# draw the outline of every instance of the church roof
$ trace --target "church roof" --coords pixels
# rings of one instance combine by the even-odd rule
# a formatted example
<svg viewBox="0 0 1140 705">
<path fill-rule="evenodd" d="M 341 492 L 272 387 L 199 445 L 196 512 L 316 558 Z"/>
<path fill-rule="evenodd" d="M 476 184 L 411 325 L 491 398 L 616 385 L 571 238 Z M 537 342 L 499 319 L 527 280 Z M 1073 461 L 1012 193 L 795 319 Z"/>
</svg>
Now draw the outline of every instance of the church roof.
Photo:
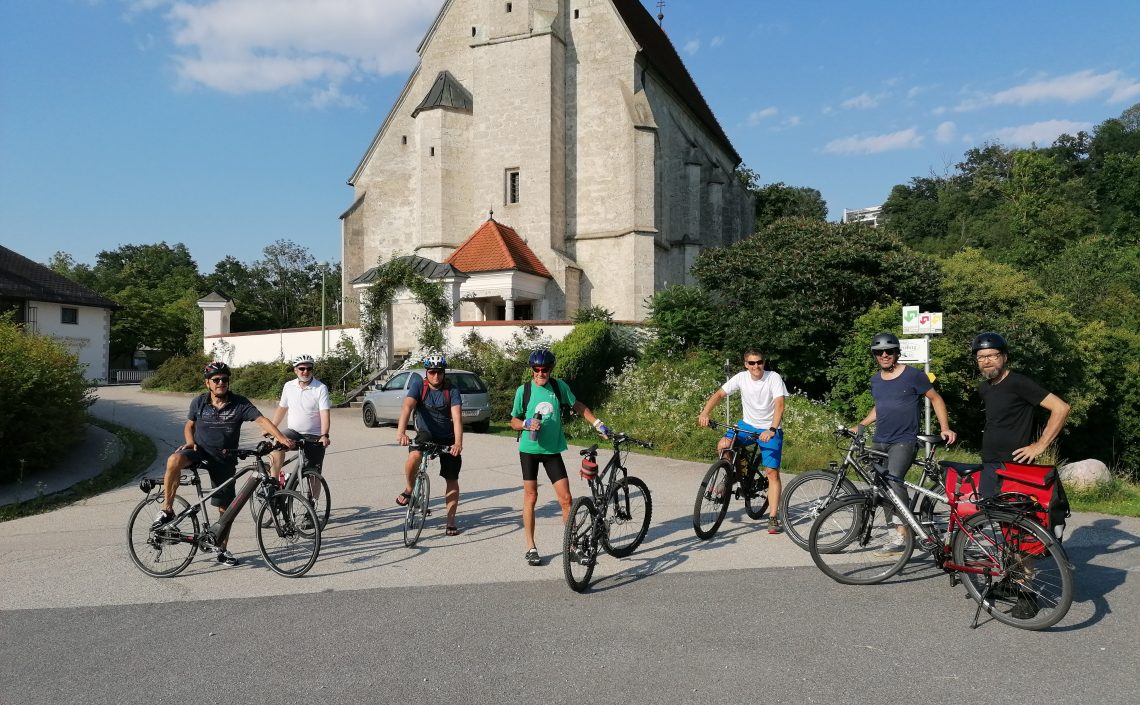
<svg viewBox="0 0 1140 705">
<path fill-rule="evenodd" d="M 117 309 L 121 308 L 115 302 L 90 289 L 71 280 L 66 277 L 7 248 L 0 246 L 0 297 Z"/>
<path fill-rule="evenodd" d="M 554 278 L 519 234 L 515 230 L 490 218 L 450 255 L 446 262 L 464 272 L 515 270 L 547 278 Z"/>
<path fill-rule="evenodd" d="M 414 271 L 427 279 L 467 278 L 465 274 L 457 268 L 446 263 L 442 264 L 430 259 L 415 255 L 407 255 L 392 261 L 403 261 L 409 263 Z M 351 281 L 352 285 L 371 283 L 377 277 L 378 267 L 372 267 Z"/>
<path fill-rule="evenodd" d="M 649 64 L 660 74 L 698 118 L 723 145 L 738 165 L 742 161 L 699 90 L 667 35 L 640 0 L 610 0 L 641 49 L 641 53 Z"/>
<path fill-rule="evenodd" d="M 473 97 L 450 72 L 443 70 L 438 75 L 432 86 L 421 102 L 412 113 L 412 117 L 416 117 L 420 112 L 437 108 L 454 108 L 470 113 L 473 109 Z"/>
</svg>

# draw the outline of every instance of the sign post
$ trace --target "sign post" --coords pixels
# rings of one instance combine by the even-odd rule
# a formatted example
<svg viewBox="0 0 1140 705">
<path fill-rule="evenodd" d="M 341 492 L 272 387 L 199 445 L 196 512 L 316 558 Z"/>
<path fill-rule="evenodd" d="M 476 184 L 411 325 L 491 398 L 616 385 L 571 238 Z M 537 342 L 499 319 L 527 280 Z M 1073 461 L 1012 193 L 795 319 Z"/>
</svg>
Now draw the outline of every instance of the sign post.
<svg viewBox="0 0 1140 705">
<path fill-rule="evenodd" d="M 922 335 L 922 339 L 909 339 L 900 341 L 901 349 L 900 361 L 904 363 L 924 363 L 924 371 L 930 379 L 930 363 L 929 346 L 931 335 L 943 333 L 943 312 L 922 312 L 918 306 L 902 306 L 903 335 Z M 925 433 L 930 435 L 931 419 L 931 406 L 928 398 L 924 398 L 925 417 L 924 422 Z"/>
</svg>

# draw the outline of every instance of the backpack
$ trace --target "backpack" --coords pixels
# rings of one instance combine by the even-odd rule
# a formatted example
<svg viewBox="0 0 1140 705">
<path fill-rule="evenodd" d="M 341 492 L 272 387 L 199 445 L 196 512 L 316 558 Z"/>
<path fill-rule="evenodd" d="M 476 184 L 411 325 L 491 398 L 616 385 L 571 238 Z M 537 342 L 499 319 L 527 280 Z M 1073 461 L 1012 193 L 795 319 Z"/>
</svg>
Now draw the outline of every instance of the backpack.
<svg viewBox="0 0 1140 705">
<path fill-rule="evenodd" d="M 419 400 L 419 404 L 423 404 L 426 400 L 426 396 L 431 386 L 424 379 L 422 386 L 421 396 Z M 450 407 L 450 387 L 446 376 L 442 383 L 444 385 L 443 390 L 445 394 L 446 405 Z"/>
<path fill-rule="evenodd" d="M 562 393 L 562 388 L 557 378 L 550 377 L 548 384 L 553 385 L 552 388 L 559 404 L 560 415 L 564 418 L 572 408 L 567 405 Z M 530 402 L 533 382 L 529 381 L 523 385 L 522 411 L 525 414 Z M 522 431 L 519 431 L 516 436 L 516 443 L 521 439 Z"/>
</svg>

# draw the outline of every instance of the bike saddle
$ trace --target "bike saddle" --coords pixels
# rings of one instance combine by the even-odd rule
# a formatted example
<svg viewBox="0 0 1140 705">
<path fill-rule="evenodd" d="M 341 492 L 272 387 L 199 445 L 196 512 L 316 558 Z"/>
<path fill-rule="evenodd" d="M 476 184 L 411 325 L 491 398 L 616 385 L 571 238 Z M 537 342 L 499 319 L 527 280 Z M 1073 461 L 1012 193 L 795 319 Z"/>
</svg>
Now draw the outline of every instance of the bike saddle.
<svg viewBox="0 0 1140 705">
<path fill-rule="evenodd" d="M 598 447 L 598 444 L 595 444 L 586 449 L 580 451 L 581 456 L 588 456 L 596 455 Z"/>
<path fill-rule="evenodd" d="M 947 445 L 946 441 L 939 435 L 931 435 L 919 434 L 917 436 L 917 440 L 922 443 L 937 446 L 943 446 Z"/>
<path fill-rule="evenodd" d="M 979 463 L 966 463 L 954 461 L 949 461 L 943 460 L 938 462 L 938 465 L 944 469 L 951 468 L 955 470 L 959 477 L 965 477 L 981 470 L 984 466 Z"/>
</svg>

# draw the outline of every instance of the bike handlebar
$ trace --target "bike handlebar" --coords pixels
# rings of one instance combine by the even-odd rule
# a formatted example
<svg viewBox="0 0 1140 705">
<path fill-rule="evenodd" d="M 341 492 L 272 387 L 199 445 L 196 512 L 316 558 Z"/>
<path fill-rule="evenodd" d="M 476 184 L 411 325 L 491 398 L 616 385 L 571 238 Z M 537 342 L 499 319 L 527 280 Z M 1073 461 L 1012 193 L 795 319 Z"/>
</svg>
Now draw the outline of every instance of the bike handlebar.
<svg viewBox="0 0 1140 705">
<path fill-rule="evenodd" d="M 737 432 L 737 434 L 750 435 L 758 438 L 758 436 L 765 431 L 751 431 L 743 429 L 734 425 L 721 423 L 713 419 L 709 419 L 709 428 L 720 428 L 726 430 L 732 430 Z"/>
<path fill-rule="evenodd" d="M 653 443 L 649 441 L 645 441 L 634 438 L 624 433 L 611 433 L 607 440 L 613 442 L 615 449 L 626 443 L 631 443 L 645 449 L 653 449 Z M 580 451 L 580 456 L 596 456 L 598 449 L 598 444 L 596 443 L 589 447 Z"/>
<path fill-rule="evenodd" d="M 450 454 L 451 445 L 446 446 L 429 441 L 423 441 L 411 440 L 407 447 L 411 450 L 418 450 L 422 452 L 426 452 L 430 455 L 445 453 Z"/>
</svg>

